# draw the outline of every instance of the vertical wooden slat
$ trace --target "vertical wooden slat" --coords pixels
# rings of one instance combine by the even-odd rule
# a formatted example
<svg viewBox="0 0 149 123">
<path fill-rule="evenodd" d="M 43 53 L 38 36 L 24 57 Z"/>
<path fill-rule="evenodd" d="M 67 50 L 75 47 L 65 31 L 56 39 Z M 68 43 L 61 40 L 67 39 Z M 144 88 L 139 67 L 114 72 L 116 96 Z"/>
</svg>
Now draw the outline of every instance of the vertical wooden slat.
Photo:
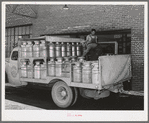
<svg viewBox="0 0 149 123">
<path fill-rule="evenodd" d="M 123 35 L 123 54 L 127 53 L 126 52 L 126 36 L 128 35 L 124 34 Z"/>
<path fill-rule="evenodd" d="M 99 79 L 99 85 L 98 90 L 101 90 L 102 88 L 102 70 L 101 66 L 102 68 L 101 63 L 101 58 L 99 56 L 98 61 L 98 65 L 99 69 L 98 73 L 99 77 L 98 75 Z"/>
<path fill-rule="evenodd" d="M 14 44 L 14 38 L 13 40 L 14 36 L 11 36 L 11 40 L 10 38 L 11 44 L 11 51 L 12 51 Z"/>
<path fill-rule="evenodd" d="M 10 28 L 8 28 L 8 34 L 10 37 Z"/>
<path fill-rule="evenodd" d="M 19 35 L 19 28 L 17 26 L 15 29 L 15 35 Z"/>
<path fill-rule="evenodd" d="M 19 35 L 22 35 L 22 27 L 19 27 Z"/>
<path fill-rule="evenodd" d="M 29 34 L 32 34 L 32 26 L 29 26 Z"/>
<path fill-rule="evenodd" d="M 10 56 L 10 51 L 11 51 L 10 47 L 11 43 L 10 40 L 10 36 L 8 36 L 8 56 Z"/>
<path fill-rule="evenodd" d="M 25 27 L 26 26 L 22 27 L 22 35 L 25 35 Z"/>
<path fill-rule="evenodd" d="M 14 28 L 11 28 L 11 35 L 14 35 Z"/>
<path fill-rule="evenodd" d="M 26 34 L 29 34 L 29 26 L 26 26 Z"/>
</svg>

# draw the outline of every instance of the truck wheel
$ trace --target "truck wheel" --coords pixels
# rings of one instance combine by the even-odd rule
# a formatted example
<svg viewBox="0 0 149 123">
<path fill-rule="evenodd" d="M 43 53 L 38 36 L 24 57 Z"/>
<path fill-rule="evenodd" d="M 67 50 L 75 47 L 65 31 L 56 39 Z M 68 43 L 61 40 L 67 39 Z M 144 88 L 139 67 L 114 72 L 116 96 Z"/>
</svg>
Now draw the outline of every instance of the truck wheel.
<svg viewBox="0 0 149 123">
<path fill-rule="evenodd" d="M 71 88 L 65 83 L 61 81 L 57 82 L 53 85 L 52 90 L 52 98 L 55 104 L 60 107 L 62 108 L 66 108 L 70 106 L 72 103 L 73 97 L 73 93 Z"/>
<path fill-rule="evenodd" d="M 78 92 L 77 88 L 74 87 L 73 89 L 74 93 L 74 99 L 72 104 L 70 105 L 72 106 L 76 103 L 78 96 Z"/>
</svg>

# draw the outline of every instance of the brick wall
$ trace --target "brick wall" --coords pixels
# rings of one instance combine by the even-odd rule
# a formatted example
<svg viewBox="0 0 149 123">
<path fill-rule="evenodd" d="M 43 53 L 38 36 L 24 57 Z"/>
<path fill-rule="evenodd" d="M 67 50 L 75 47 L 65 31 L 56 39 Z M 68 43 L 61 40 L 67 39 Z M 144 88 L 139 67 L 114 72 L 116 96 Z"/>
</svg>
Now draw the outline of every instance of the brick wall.
<svg viewBox="0 0 149 123">
<path fill-rule="evenodd" d="M 88 32 L 91 28 L 95 28 L 98 31 L 118 30 L 127 29 L 131 29 L 131 42 L 132 64 L 132 70 L 133 74 L 132 83 L 132 90 L 143 90 L 144 88 L 144 6 L 142 5 L 133 6 L 131 5 L 93 5 L 95 6 L 87 5 L 84 6 L 80 5 L 68 5 L 69 9 L 70 10 L 64 10 L 62 9 L 63 5 L 42 5 L 37 7 L 38 9 L 37 8 L 38 17 L 33 22 L 33 36 L 39 36 L 43 34 L 49 34 L 72 33 Z"/>
</svg>

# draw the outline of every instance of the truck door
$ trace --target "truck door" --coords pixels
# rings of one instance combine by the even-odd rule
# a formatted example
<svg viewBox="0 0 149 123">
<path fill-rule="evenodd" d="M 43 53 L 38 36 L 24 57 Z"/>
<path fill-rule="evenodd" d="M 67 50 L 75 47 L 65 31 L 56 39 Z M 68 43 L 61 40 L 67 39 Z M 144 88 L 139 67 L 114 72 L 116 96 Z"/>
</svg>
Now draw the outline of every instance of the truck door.
<svg viewBox="0 0 149 123">
<path fill-rule="evenodd" d="M 9 83 L 17 85 L 21 85 L 20 78 L 19 80 L 19 75 L 18 60 L 18 50 L 13 50 L 10 56 L 9 64 L 8 71 L 9 71 L 8 74 L 8 79 Z"/>
</svg>

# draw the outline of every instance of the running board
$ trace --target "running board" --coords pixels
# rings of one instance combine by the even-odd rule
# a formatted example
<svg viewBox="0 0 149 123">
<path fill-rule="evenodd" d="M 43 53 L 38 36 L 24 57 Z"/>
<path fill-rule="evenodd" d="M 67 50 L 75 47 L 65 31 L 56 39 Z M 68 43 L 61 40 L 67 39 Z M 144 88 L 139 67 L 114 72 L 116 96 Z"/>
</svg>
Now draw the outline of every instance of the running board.
<svg viewBox="0 0 149 123">
<path fill-rule="evenodd" d="M 130 95 L 139 96 L 144 96 L 144 91 L 126 91 L 122 89 L 118 91 L 121 93 Z"/>
<path fill-rule="evenodd" d="M 16 85 L 9 83 L 5 83 L 5 87 L 15 87 L 13 88 L 25 87 L 27 85 Z"/>
</svg>

